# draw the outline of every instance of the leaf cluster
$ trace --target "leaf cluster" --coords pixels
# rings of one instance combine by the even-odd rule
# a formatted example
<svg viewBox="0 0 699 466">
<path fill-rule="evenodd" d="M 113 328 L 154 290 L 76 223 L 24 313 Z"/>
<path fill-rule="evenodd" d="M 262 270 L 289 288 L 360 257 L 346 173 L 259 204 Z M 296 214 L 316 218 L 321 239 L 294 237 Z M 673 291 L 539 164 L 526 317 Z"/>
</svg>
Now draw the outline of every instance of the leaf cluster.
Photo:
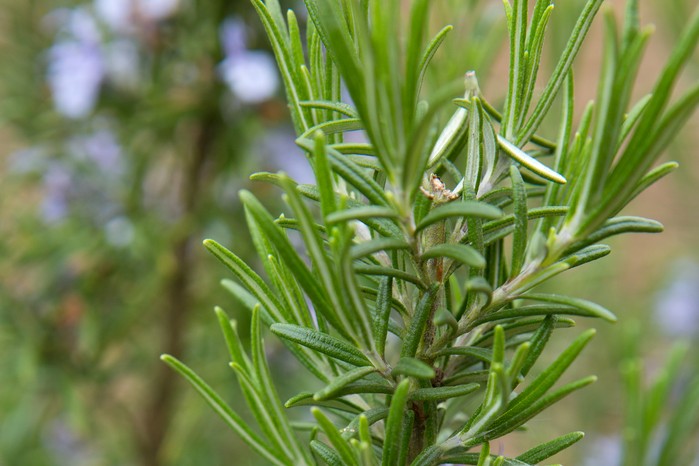
<svg viewBox="0 0 699 466">
<path fill-rule="evenodd" d="M 491 455 L 488 443 L 516 430 L 559 400 L 594 381 L 590 376 L 560 386 L 556 384 L 595 333 L 585 331 L 534 377 L 529 376 L 555 329 L 574 326 L 573 315 L 616 321 L 612 312 L 584 299 L 534 291 L 536 287 L 565 271 L 608 255 L 610 248 L 598 242 L 624 232 L 657 232 L 663 228 L 654 220 L 615 216 L 633 197 L 672 169 L 672 165 L 649 168 L 698 102 L 696 87 L 669 106 L 672 86 L 697 41 L 699 15 L 695 15 L 649 97 L 629 109 L 630 89 L 649 32 L 638 25 L 637 2 L 630 1 L 621 35 L 611 15 L 606 16 L 605 63 L 596 104 L 587 106 L 577 130 L 573 130 L 574 96 L 572 64 L 603 0 L 589 0 L 540 96 L 535 92 L 546 29 L 554 8 L 550 1 L 538 0 L 530 13 L 526 0 L 504 1 L 510 42 L 509 87 L 502 112 L 493 107 L 480 92 L 475 72 L 466 73 L 464 98 L 456 99 L 452 117 L 442 126 L 439 116 L 457 91 L 450 86 L 425 98 L 421 90 L 426 69 L 450 27 L 427 40 L 430 1 L 413 0 L 404 15 L 400 1 L 305 0 L 310 16 L 305 51 L 294 13 L 283 16 L 276 0 L 252 0 L 270 36 L 282 73 L 298 138 L 315 173 L 316 185 L 300 185 L 284 174 L 260 173 L 252 177 L 280 187 L 290 213 L 276 218 L 249 192 L 241 193 L 251 235 L 265 268 L 266 280 L 220 244 L 207 239 L 205 245 L 239 280 L 223 284 L 253 312 L 253 356 L 250 364 L 227 320 L 221 317 L 234 368 L 265 439 L 256 436 L 189 369 L 168 358 L 253 447 L 276 464 L 387 465 L 425 466 L 438 464 L 513 465 L 537 464 L 583 438 L 581 433 L 567 434 L 512 458 Z M 310 452 L 305 451 L 271 390 L 259 333 L 260 320 L 283 341 L 300 362 L 325 385 L 318 391 L 301 393 L 284 403 L 287 408 L 310 405 L 316 422 L 310 429 Z M 561 91 L 563 105 L 558 141 L 549 141 L 536 133 Z M 363 131 L 366 143 L 344 142 L 347 131 Z M 295 229 L 304 241 L 299 252 L 286 234 Z M 344 85 L 352 103 L 341 100 Z"/>
</svg>

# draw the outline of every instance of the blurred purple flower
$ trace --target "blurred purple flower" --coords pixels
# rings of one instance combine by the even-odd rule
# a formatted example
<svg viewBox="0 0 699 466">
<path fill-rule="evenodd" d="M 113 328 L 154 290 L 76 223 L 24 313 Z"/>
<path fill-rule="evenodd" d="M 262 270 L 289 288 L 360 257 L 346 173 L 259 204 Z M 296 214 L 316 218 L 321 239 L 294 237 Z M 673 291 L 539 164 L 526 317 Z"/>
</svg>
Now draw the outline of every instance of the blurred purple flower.
<svg viewBox="0 0 699 466">
<path fill-rule="evenodd" d="M 660 291 L 656 299 L 655 314 L 655 319 L 661 327 L 669 336 L 678 337 L 689 337 L 699 335 L 699 264 L 688 260 L 682 260 L 673 266 L 669 284 Z"/>
<path fill-rule="evenodd" d="M 133 0 L 94 0 L 94 7 L 98 17 L 113 31 L 121 33 L 129 33 L 135 30 L 134 25 L 133 10 L 132 6 Z"/>
<path fill-rule="evenodd" d="M 113 132 L 107 129 L 99 129 L 94 132 L 85 136 L 79 136 L 72 139 L 69 143 L 68 149 L 74 157 L 94 163 L 99 170 L 105 174 L 112 175 L 121 173 L 122 169 L 122 149 L 117 140 Z"/>
<path fill-rule="evenodd" d="M 105 66 L 101 46 L 99 32 L 92 16 L 82 9 L 75 9 L 68 12 L 63 11 L 60 17 L 63 21 L 61 31 L 65 37 L 61 38 L 48 50 L 48 83 L 51 90 L 55 108 L 60 113 L 70 118 L 77 119 L 83 118 L 89 114 L 95 106 L 101 85 L 105 75 Z"/>
<path fill-rule="evenodd" d="M 70 192 L 73 182 L 70 172 L 64 167 L 58 164 L 52 164 L 48 168 L 43 178 L 44 196 L 41 206 L 41 214 L 45 222 L 51 224 L 61 221 L 68 213 Z"/>
<path fill-rule="evenodd" d="M 124 34 L 135 33 L 138 29 L 138 22 L 155 23 L 167 19 L 176 13 L 180 5 L 180 0 L 94 0 L 95 9 L 98 15 L 113 31 Z"/>
<path fill-rule="evenodd" d="M 140 17 L 148 21 L 156 22 L 166 19 L 176 13 L 179 8 L 180 0 L 136 0 L 135 3 Z"/>
<path fill-rule="evenodd" d="M 164 20 L 170 17 L 176 13 L 180 6 L 180 0 L 94 0 L 95 10 L 102 21 L 103 21 L 115 32 L 123 34 L 130 34 L 138 31 L 138 27 L 139 23 L 156 23 Z"/>
<path fill-rule="evenodd" d="M 226 57 L 237 55 L 245 52 L 247 48 L 245 25 L 240 19 L 234 18 L 228 18 L 222 23 L 220 30 L 220 38 L 224 52 Z"/>
<path fill-rule="evenodd" d="M 61 25 L 61 32 L 74 39 L 81 42 L 98 44 L 102 38 L 96 22 L 92 14 L 84 9 L 79 7 L 69 10 L 63 10 L 66 12 Z"/>
<path fill-rule="evenodd" d="M 60 113 L 70 118 L 77 119 L 83 118 L 89 114 L 95 106 L 104 74 L 104 63 L 99 47 L 93 44 L 74 42 L 61 42 L 52 46 L 49 52 L 48 80 L 56 110 Z"/>
<path fill-rule="evenodd" d="M 44 431 L 44 443 L 48 448 L 52 455 L 52 459 L 58 464 L 84 465 L 95 464 L 98 460 L 96 452 L 82 439 L 77 434 L 64 419 L 55 418 Z"/>
<path fill-rule="evenodd" d="M 276 64 L 273 58 L 269 53 L 259 50 L 247 50 L 246 45 L 246 36 L 243 22 L 236 19 L 228 19 L 222 24 L 220 34 L 222 44 L 226 57 L 219 65 L 219 72 L 221 77 L 236 97 L 244 104 L 254 104 L 262 102 L 273 97 L 279 87 L 279 79 Z"/>
</svg>

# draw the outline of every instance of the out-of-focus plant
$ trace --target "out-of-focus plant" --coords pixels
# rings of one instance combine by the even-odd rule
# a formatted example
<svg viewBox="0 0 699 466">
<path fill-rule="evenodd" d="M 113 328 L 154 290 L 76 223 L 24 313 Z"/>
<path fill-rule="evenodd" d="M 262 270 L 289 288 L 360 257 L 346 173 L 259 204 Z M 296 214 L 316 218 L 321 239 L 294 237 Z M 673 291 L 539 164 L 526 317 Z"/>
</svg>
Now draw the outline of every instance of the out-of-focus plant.
<svg viewBox="0 0 699 466">
<path fill-rule="evenodd" d="M 209 268 L 200 268 L 196 245 L 204 235 L 224 235 L 242 220 L 233 187 L 240 185 L 253 141 L 257 158 L 269 156 L 260 129 L 265 126 L 283 131 L 284 105 L 278 100 L 279 75 L 266 42 L 259 40 L 261 29 L 243 18 L 254 12 L 248 5 L 221 1 L 142 0 L 48 1 L 3 1 L 3 30 L 0 113 L 5 127 L 22 146 L 4 160 L 2 265 L 0 346 L 3 382 L 0 392 L 0 464 L 177 464 L 181 461 L 215 463 L 232 447 L 215 429 L 207 427 L 205 411 L 176 409 L 178 379 L 156 359 L 163 350 L 204 360 L 207 337 L 201 335 L 202 320 L 194 318 L 193 310 L 212 305 L 216 289 Z M 180 449 L 183 437 L 197 440 L 197 453 Z"/>
<path fill-rule="evenodd" d="M 252 177 L 281 187 L 289 211 L 275 219 L 252 193 L 241 192 L 251 235 L 268 277 L 266 281 L 239 257 L 212 239 L 204 244 L 240 281 L 223 283 L 252 313 L 251 347 L 248 355 L 233 321 L 219 308 L 217 314 L 243 394 L 258 429 L 242 418 L 192 370 L 169 354 L 162 358 L 185 377 L 234 430 L 270 464 L 405 465 L 424 466 L 438 464 L 517 465 L 538 464 L 583 438 L 578 431 L 534 447 L 513 459 L 491 454 L 489 443 L 521 428 L 531 419 L 566 396 L 594 381 L 594 376 L 553 387 L 594 335 L 585 331 L 534 377 L 530 373 L 555 329 L 573 325 L 570 315 L 616 320 L 607 309 L 583 299 L 535 291 L 538 286 L 568 270 L 606 256 L 611 249 L 599 241 L 624 232 L 661 232 L 662 226 L 653 220 L 618 215 L 636 196 L 675 168 L 675 163 L 652 166 L 698 104 L 699 85 L 672 101 L 673 86 L 699 40 L 699 12 L 695 13 L 659 75 L 652 93 L 631 105 L 631 89 L 651 30 L 639 25 L 637 1 L 629 0 L 621 28 L 610 12 L 606 13 L 603 64 L 596 102 L 585 107 L 575 128 L 575 99 L 571 66 L 603 0 L 588 0 L 541 94 L 535 91 L 547 23 L 554 17 L 552 2 L 539 0 L 530 13 L 527 1 L 504 2 L 511 49 L 507 93 L 501 112 L 482 95 L 474 72 L 466 73 L 466 92 L 445 127 L 437 118 L 455 93 L 453 84 L 422 89 L 424 75 L 450 26 L 426 41 L 431 1 L 415 0 L 405 10 L 401 1 L 305 1 L 311 18 L 304 45 L 293 11 L 284 16 L 277 0 L 253 0 L 276 53 L 298 138 L 315 173 L 316 185 L 300 184 L 284 174 L 258 173 Z M 282 404 L 267 365 L 262 327 L 268 325 L 318 382 Z M 557 141 L 544 139 L 536 133 L 559 93 L 563 100 Z M 285 408 L 311 405 L 315 422 L 293 423 Z M 344 132 L 364 130 L 368 142 L 344 142 Z M 300 251 L 286 235 L 292 231 L 304 240 Z M 344 85 L 352 103 L 341 100 Z"/>
<path fill-rule="evenodd" d="M 644 382 L 647 377 L 643 361 L 640 356 L 640 339 L 635 329 L 627 338 L 625 359 L 622 364 L 625 392 L 625 421 L 622 433 L 622 453 L 621 466 L 660 466 L 678 464 L 695 465 L 699 459 L 699 446 L 695 440 L 699 434 L 699 373 L 696 369 L 697 358 L 689 353 L 689 345 L 682 343 L 675 344 L 666 360 L 661 364 L 650 383 Z"/>
</svg>

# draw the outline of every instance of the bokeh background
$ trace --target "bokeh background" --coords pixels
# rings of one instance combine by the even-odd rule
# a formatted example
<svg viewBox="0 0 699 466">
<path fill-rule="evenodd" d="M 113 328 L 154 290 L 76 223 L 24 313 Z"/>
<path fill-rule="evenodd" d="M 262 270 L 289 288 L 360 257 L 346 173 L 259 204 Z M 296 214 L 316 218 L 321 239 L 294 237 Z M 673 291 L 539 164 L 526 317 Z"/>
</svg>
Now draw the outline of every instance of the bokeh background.
<svg viewBox="0 0 699 466">
<path fill-rule="evenodd" d="M 177 354 L 236 406 L 240 397 L 212 311 L 214 305 L 222 305 L 246 330 L 248 317 L 218 284 L 227 272 L 201 248 L 201 239 L 213 237 L 255 264 L 236 192 L 250 188 L 274 211 L 282 209 L 277 191 L 247 180 L 252 171 L 283 169 L 302 182 L 310 179 L 304 156 L 295 146 L 279 76 L 258 19 L 247 0 L 0 0 L 0 403 L 0 465 L 145 465 L 262 465 L 186 384 L 157 359 L 161 353 Z M 665 234 L 612 239 L 613 254 L 598 264 L 569 273 L 550 286 L 606 305 L 621 318 L 616 326 L 593 321 L 600 334 L 571 371 L 571 377 L 597 373 L 601 381 L 531 422 L 531 433 L 515 434 L 494 448 L 514 452 L 572 430 L 585 430 L 589 436 L 558 461 L 578 465 L 617 464 L 624 403 L 621 370 L 631 326 L 639 336 L 639 349 L 649 376 L 656 372 L 672 342 L 682 339 L 699 344 L 699 120 L 696 115 L 665 157 L 680 161 L 682 168 L 637 199 L 627 212 L 657 219 L 666 225 Z M 484 92 L 494 103 L 501 99 L 506 81 L 505 29 L 501 2 L 493 0 L 436 0 L 433 20 L 435 29 L 447 23 L 455 24 L 429 75 L 427 90 L 475 68 Z M 657 26 L 634 94 L 648 92 L 696 1 L 641 0 L 643 22 Z M 602 43 L 599 20 L 576 65 L 576 93 L 581 106 L 594 96 Z M 283 396 L 293 394 L 308 378 L 270 336 L 268 353 Z M 583 2 L 572 0 L 556 5 L 546 52 L 550 63 L 562 48 Z M 699 79 L 697 56 L 684 74 L 684 86 Z M 551 345 L 562 347 L 578 330 L 561 330 Z M 305 19 L 300 1 L 281 2 Z M 609 8 L 622 12 L 622 1 L 610 0 Z M 687 374 L 699 367 L 699 363 L 687 360 Z"/>
</svg>

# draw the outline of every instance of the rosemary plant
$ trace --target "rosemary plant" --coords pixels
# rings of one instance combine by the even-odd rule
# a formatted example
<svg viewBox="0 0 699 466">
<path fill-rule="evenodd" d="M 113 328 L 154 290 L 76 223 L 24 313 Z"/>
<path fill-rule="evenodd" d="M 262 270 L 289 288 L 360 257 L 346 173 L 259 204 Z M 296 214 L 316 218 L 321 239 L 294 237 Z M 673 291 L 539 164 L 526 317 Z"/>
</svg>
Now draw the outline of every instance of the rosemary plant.
<svg viewBox="0 0 699 466">
<path fill-rule="evenodd" d="M 241 192 L 250 232 L 265 269 L 267 281 L 226 248 L 210 239 L 204 245 L 239 279 L 223 283 L 252 312 L 251 355 L 246 354 L 235 325 L 220 308 L 216 310 L 242 391 L 259 429 L 253 429 L 190 369 L 169 355 L 162 358 L 187 378 L 233 429 L 271 465 L 434 465 L 439 464 L 516 465 L 537 464 L 582 439 L 582 432 L 569 433 L 509 459 L 490 454 L 489 442 L 516 430 L 561 399 L 596 380 L 593 376 L 555 387 L 558 380 L 594 335 L 594 329 L 582 333 L 548 365 L 529 375 L 555 329 L 573 326 L 575 315 L 615 321 L 615 315 L 599 305 L 580 298 L 536 291 L 537 287 L 565 271 L 606 256 L 611 248 L 599 243 L 612 235 L 630 232 L 660 232 L 663 226 L 650 219 L 617 215 L 638 194 L 677 167 L 673 162 L 652 167 L 699 102 L 699 84 L 671 103 L 672 88 L 699 40 L 699 12 L 692 17 L 650 94 L 631 105 L 631 88 L 651 30 L 639 26 L 637 1 L 630 0 L 621 29 L 610 12 L 604 18 L 606 37 L 597 100 L 584 108 L 576 127 L 572 65 L 603 0 L 588 0 L 556 65 L 541 92 L 535 91 L 546 30 L 554 8 L 550 0 L 538 0 L 530 13 L 527 0 L 504 1 L 510 42 L 508 93 L 500 111 L 480 91 L 475 72 L 467 72 L 464 84 L 442 86 L 438 92 L 422 91 L 424 74 L 450 27 L 427 40 L 430 0 L 411 0 L 407 9 L 400 0 L 305 0 L 310 18 L 304 47 L 295 13 L 282 14 L 278 0 L 253 0 L 277 56 L 298 138 L 315 173 L 316 185 L 299 184 L 284 174 L 258 173 L 251 178 L 280 186 L 290 211 L 276 218 L 249 192 Z M 304 367 L 324 384 L 281 403 L 265 359 L 262 326 L 280 338 Z M 560 123 L 556 142 L 537 134 L 559 94 L 562 107 L 554 117 Z M 292 424 L 286 409 L 310 405 L 316 424 Z M 363 130 L 367 142 L 344 142 L 344 132 Z M 298 251 L 286 234 L 290 230 L 299 231 L 305 249 Z M 444 125 L 439 116 L 453 102 L 452 117 Z M 344 87 L 352 102 L 342 101 Z"/>
</svg>

